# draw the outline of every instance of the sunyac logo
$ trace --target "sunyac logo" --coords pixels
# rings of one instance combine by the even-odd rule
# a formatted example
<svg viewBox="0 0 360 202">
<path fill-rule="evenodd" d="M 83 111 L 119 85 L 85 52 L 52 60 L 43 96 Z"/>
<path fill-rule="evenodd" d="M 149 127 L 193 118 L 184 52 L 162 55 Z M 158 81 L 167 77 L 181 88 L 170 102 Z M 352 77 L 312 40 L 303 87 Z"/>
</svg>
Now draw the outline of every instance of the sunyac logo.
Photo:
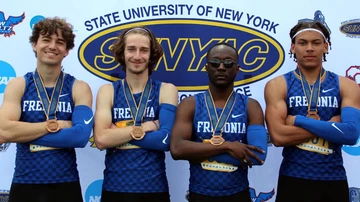
<svg viewBox="0 0 360 202">
<path fill-rule="evenodd" d="M 339 28 L 341 33 L 345 34 L 347 37 L 354 38 L 360 38 L 360 19 L 352 19 L 354 20 L 350 20 L 342 22 L 340 28 Z"/>
<path fill-rule="evenodd" d="M 201 20 L 183 20 L 154 20 L 125 24 L 118 26 L 111 27 L 93 34 L 83 41 L 79 48 L 78 55 L 81 64 L 90 72 L 103 79 L 110 81 L 114 81 L 125 77 L 122 67 L 118 64 L 110 51 L 110 47 L 120 32 L 124 29 L 135 26 L 145 26 L 152 30 L 158 38 L 157 39 L 164 49 L 164 55 L 156 65 L 152 78 L 166 82 L 172 83 L 178 87 L 179 91 L 192 91 L 205 90 L 208 84 L 208 80 L 205 70 L 206 58 L 205 58 L 208 48 L 220 42 L 226 42 L 233 45 L 238 51 L 239 57 L 240 72 L 236 78 L 234 86 L 238 86 L 255 82 L 265 78 L 277 71 L 281 66 L 284 60 L 284 51 L 281 45 L 274 39 L 263 32 L 240 25 L 215 21 Z"/>
</svg>

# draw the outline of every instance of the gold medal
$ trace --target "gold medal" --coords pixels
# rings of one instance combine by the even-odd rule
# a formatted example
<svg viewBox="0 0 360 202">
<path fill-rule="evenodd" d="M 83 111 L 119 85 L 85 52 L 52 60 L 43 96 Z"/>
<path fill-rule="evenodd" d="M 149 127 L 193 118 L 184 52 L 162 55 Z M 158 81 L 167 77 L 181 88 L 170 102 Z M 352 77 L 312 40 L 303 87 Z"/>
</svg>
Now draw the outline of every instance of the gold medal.
<svg viewBox="0 0 360 202">
<path fill-rule="evenodd" d="M 131 136 L 134 138 L 132 139 L 139 140 L 143 139 L 144 135 L 145 137 L 145 132 L 143 130 L 142 126 L 133 126 L 133 131 L 132 129 Z"/>
<path fill-rule="evenodd" d="M 212 137 L 209 142 L 213 145 L 215 146 L 219 146 L 223 144 L 225 141 L 225 140 L 222 136 L 222 135 L 218 136 L 212 136 Z"/>
<path fill-rule="evenodd" d="M 317 115 L 317 111 L 308 111 L 307 117 L 310 118 L 317 120 L 320 120 L 320 118 L 318 114 Z"/>
<path fill-rule="evenodd" d="M 53 133 L 54 133 L 60 130 L 60 125 L 57 121 L 56 119 L 53 119 L 45 121 L 47 122 L 46 128 L 48 132 Z"/>
</svg>

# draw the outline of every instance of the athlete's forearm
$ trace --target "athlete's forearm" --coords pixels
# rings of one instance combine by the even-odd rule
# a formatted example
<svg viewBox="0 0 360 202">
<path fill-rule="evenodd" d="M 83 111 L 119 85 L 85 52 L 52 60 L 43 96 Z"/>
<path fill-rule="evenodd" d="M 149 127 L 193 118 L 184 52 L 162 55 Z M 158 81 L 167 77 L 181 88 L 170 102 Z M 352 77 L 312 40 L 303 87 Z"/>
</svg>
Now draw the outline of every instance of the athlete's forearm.
<svg viewBox="0 0 360 202">
<path fill-rule="evenodd" d="M 186 160 L 198 162 L 205 160 L 217 155 L 230 151 L 229 146 L 229 142 L 225 141 L 222 145 L 218 146 L 215 146 L 211 144 L 207 143 L 196 142 L 189 140 L 180 140 L 175 144 L 171 150 L 172 157 L 176 160 Z"/>
<path fill-rule="evenodd" d="M 298 115 L 295 120 L 294 125 L 301 127 L 311 132 L 316 135 L 325 139 L 333 143 L 339 144 L 354 145 L 359 137 L 360 129 L 360 110 L 350 107 L 346 107 L 341 110 L 341 123 L 328 122 L 319 120 L 317 120 L 302 116 Z"/>
<path fill-rule="evenodd" d="M 300 144 L 308 141 L 316 137 L 315 135 L 308 131 L 300 127 L 282 124 L 273 128 L 269 124 L 268 126 L 268 130 L 273 144 L 278 147 L 292 146 Z"/>
<path fill-rule="evenodd" d="M 6 120 L 8 121 L 0 121 L 2 122 L 0 128 L 0 143 L 8 142 L 9 144 L 10 142 L 17 143 L 21 143 L 28 142 L 43 136 L 49 132 L 46 129 L 46 122 L 32 123 L 16 121 L 10 121 Z"/>
<path fill-rule="evenodd" d="M 92 109 L 87 106 L 81 105 L 75 107 L 73 112 L 72 119 L 73 126 L 70 128 L 66 128 L 59 131 L 55 133 L 51 133 L 41 137 L 31 142 L 33 144 L 44 146 L 60 148 L 81 148 L 85 147 L 87 143 L 92 130 L 93 122 L 94 124 L 93 118 L 93 114 Z"/>
<path fill-rule="evenodd" d="M 141 140 L 134 140 L 130 142 L 131 144 L 139 146 L 143 148 L 144 148 L 163 151 L 169 151 L 170 138 L 171 130 L 173 126 L 175 120 L 176 106 L 168 104 L 163 104 L 160 106 L 159 119 L 160 126 L 159 130 L 146 133 L 145 137 Z"/>
</svg>

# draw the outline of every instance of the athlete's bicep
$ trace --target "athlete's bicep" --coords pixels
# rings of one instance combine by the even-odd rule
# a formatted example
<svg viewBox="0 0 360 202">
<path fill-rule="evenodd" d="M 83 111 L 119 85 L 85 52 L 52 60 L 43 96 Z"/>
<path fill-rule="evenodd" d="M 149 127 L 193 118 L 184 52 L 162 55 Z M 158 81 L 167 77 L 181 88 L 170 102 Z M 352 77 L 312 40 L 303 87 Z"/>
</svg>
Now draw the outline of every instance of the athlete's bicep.
<svg viewBox="0 0 360 202">
<path fill-rule="evenodd" d="M 282 77 L 278 77 L 266 83 L 265 92 L 265 98 L 266 106 L 265 115 L 266 123 L 269 129 L 270 130 L 274 131 L 281 125 L 285 125 L 285 121 L 287 116 L 287 105 L 285 101 L 286 91 L 286 86 L 285 79 Z"/>
<path fill-rule="evenodd" d="M 179 105 L 176 112 L 175 122 L 172 131 L 171 144 L 176 143 L 180 140 L 191 140 L 192 130 L 193 119 L 195 110 L 195 98 L 193 97 L 189 97 L 185 99 L 179 104 Z"/>
<path fill-rule="evenodd" d="M 102 130 L 105 129 L 111 128 L 112 122 L 112 108 L 111 110 L 113 103 L 112 104 L 113 96 L 113 92 L 114 92 L 113 88 L 111 84 L 106 84 L 99 89 L 96 100 L 95 120 L 94 131 L 94 135 L 100 135 Z"/>
<path fill-rule="evenodd" d="M 262 108 L 257 100 L 250 98 L 248 100 L 247 114 L 248 116 L 248 121 L 249 125 L 255 124 L 264 125 L 264 114 Z"/>
<path fill-rule="evenodd" d="M 161 89 L 160 92 L 160 104 L 166 103 L 169 104 L 176 106 L 178 105 L 178 91 L 176 87 L 173 84 L 169 83 L 162 83 Z"/>
<path fill-rule="evenodd" d="M 74 101 L 75 106 L 82 105 L 88 106 L 88 107 L 92 108 L 92 102 L 93 97 L 92 92 L 88 84 L 84 82 L 79 80 L 75 80 L 72 90 Z"/>
<path fill-rule="evenodd" d="M 348 107 L 353 107 L 357 109 L 360 109 L 360 89 L 357 84 L 353 81 L 347 78 L 340 76 L 339 77 L 340 87 L 340 91 L 342 100 L 342 104 L 341 108 Z"/>
<path fill-rule="evenodd" d="M 1 113 L 0 119 L 2 124 L 0 124 L 0 125 L 4 126 L 4 121 L 17 121 L 20 119 L 21 113 L 21 100 L 24 93 L 25 87 L 25 81 L 24 77 L 20 77 L 10 80 L 10 81 L 7 86 L 4 93 L 3 102 L 0 108 L 0 115 Z"/>
</svg>

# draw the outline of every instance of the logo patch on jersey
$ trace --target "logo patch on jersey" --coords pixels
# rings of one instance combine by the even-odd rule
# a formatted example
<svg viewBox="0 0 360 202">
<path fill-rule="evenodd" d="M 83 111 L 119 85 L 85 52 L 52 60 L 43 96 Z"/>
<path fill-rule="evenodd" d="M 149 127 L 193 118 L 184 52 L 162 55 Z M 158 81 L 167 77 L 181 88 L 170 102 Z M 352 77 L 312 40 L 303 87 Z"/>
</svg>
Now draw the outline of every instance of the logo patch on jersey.
<svg viewBox="0 0 360 202">
<path fill-rule="evenodd" d="M 20 24 L 25 18 L 25 11 L 22 15 L 18 16 L 8 16 L 6 19 L 5 15 L 3 11 L 0 11 L 0 34 L 4 35 L 4 37 L 9 37 L 16 34 L 14 30 L 13 31 L 14 26 Z"/>
<path fill-rule="evenodd" d="M 218 161 L 214 161 L 204 160 L 206 161 L 201 162 L 202 169 L 206 170 L 222 172 L 233 172 L 237 170 L 239 168 L 236 166 L 230 164 L 220 163 L 216 162 Z"/>
<path fill-rule="evenodd" d="M 356 38 L 360 39 L 360 19 L 351 19 L 353 20 L 349 20 L 342 22 L 340 28 L 339 27 L 340 32 L 346 35 L 346 37 L 352 38 Z"/>
<path fill-rule="evenodd" d="M 250 194 L 251 200 L 253 202 L 265 202 L 269 200 L 273 197 L 275 193 L 274 189 L 269 192 L 260 192 L 257 196 L 256 191 L 254 188 L 249 187 Z"/>
<path fill-rule="evenodd" d="M 9 190 L 0 190 L 0 202 L 8 202 L 9 198 Z"/>
<path fill-rule="evenodd" d="M 172 83 L 178 87 L 179 91 L 198 91 L 207 89 L 208 85 L 208 77 L 205 71 L 206 60 L 205 56 L 209 48 L 214 45 L 221 42 L 226 42 L 235 47 L 238 51 L 240 60 L 238 62 L 240 66 L 239 73 L 235 79 L 235 87 L 259 81 L 273 74 L 280 68 L 284 61 L 284 50 L 280 43 L 270 36 L 258 30 L 241 25 L 224 22 L 216 21 L 192 19 L 161 19 L 135 22 L 113 26 L 105 29 L 93 34 L 83 41 L 79 48 L 78 55 L 79 60 L 85 69 L 103 79 L 110 81 L 114 81 L 125 77 L 125 73 L 112 54 L 110 48 L 121 31 L 132 26 L 145 26 L 153 31 L 164 50 L 164 54 L 155 66 L 152 76 L 153 79 Z M 184 32 L 184 30 L 192 30 L 188 32 Z"/>
</svg>

